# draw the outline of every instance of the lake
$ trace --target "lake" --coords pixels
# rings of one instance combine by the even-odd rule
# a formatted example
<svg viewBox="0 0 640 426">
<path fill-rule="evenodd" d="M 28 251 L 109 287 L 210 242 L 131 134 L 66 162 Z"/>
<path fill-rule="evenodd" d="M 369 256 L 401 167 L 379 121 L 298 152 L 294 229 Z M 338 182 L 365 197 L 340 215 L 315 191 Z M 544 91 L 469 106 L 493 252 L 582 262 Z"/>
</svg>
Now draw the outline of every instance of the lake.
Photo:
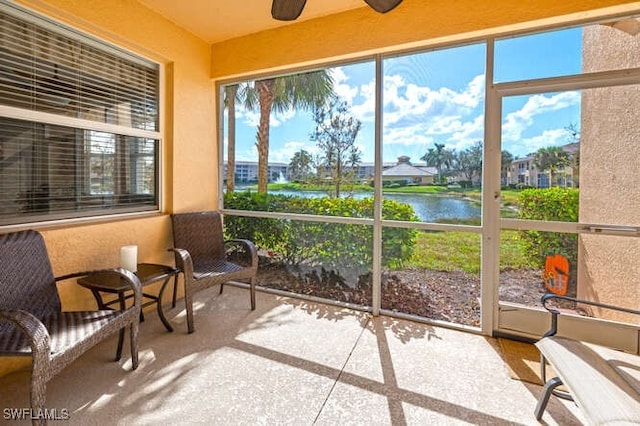
<svg viewBox="0 0 640 426">
<path fill-rule="evenodd" d="M 461 219 L 465 219 L 481 216 L 481 209 L 480 204 L 463 198 L 438 195 L 426 194 L 384 193 L 383 198 L 392 200 L 411 205 L 413 207 L 416 214 L 422 222 L 434 222 L 440 219 L 452 218 Z M 272 191 L 275 194 L 313 198 L 323 197 L 327 195 L 320 191 Z M 373 193 L 356 193 L 352 196 L 357 199 L 369 197 L 373 197 Z"/>
</svg>

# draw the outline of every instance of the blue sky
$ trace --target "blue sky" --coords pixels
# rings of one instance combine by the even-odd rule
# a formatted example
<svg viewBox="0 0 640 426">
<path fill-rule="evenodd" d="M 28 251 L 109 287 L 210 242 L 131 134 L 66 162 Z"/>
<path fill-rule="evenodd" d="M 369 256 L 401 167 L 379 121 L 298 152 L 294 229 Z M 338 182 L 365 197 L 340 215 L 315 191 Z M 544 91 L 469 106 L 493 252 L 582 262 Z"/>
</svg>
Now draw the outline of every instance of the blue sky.
<svg viewBox="0 0 640 426">
<path fill-rule="evenodd" d="M 484 98 L 485 44 L 470 45 L 386 59 L 383 64 L 383 162 L 393 162 L 401 155 L 407 155 L 415 162 L 436 143 L 444 143 L 448 149 L 463 150 L 483 139 L 484 125 Z M 567 125 L 579 125 L 580 107 L 580 92 L 567 92 L 505 98 L 503 104 L 503 148 L 520 158 L 543 147 L 569 143 Z M 502 82 L 580 73 L 581 67 L 581 29 L 573 29 L 500 40 L 496 44 L 494 81 Z M 331 68 L 335 92 L 350 105 L 350 113 L 363 123 L 357 139 L 363 162 L 374 162 L 374 146 L 375 66 L 373 61 Z M 280 114 L 272 113 L 269 162 L 288 163 L 295 152 L 304 149 L 312 153 L 316 153 L 315 144 L 309 137 L 315 127 L 309 111 L 288 111 Z M 237 136 L 236 159 L 242 161 L 257 161 L 257 152 L 255 147 L 258 112 L 250 112 L 239 108 L 237 115 Z"/>
</svg>

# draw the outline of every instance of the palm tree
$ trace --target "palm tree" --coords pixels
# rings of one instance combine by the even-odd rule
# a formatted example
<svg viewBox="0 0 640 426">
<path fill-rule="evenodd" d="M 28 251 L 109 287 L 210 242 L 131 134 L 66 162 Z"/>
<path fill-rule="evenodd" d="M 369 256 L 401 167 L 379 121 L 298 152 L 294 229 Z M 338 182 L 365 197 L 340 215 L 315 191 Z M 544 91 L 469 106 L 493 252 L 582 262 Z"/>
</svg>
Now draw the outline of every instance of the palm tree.
<svg viewBox="0 0 640 426">
<path fill-rule="evenodd" d="M 563 150 L 563 148 L 559 146 L 549 146 L 551 147 L 540 148 L 534 155 L 534 162 L 536 166 L 542 172 L 549 171 L 549 187 L 553 186 L 555 175 L 559 169 L 564 168 L 570 164 L 569 156 L 567 152 Z"/>
<path fill-rule="evenodd" d="M 423 162 L 424 160 L 428 166 L 436 167 L 438 175 L 438 182 L 442 183 L 444 179 L 443 176 L 443 168 L 451 166 L 453 158 L 451 151 L 446 149 L 444 144 L 434 143 L 435 148 L 431 148 L 420 158 Z"/>
<path fill-rule="evenodd" d="M 259 107 L 260 115 L 256 145 L 258 152 L 258 193 L 267 193 L 268 176 L 269 132 L 271 111 L 283 112 L 289 109 L 309 109 L 322 104 L 328 99 L 334 95 L 333 88 L 333 81 L 327 70 L 309 72 L 279 77 L 261 79 L 254 82 L 253 87 L 248 90 L 244 98 L 246 109 L 255 110 Z"/>
<path fill-rule="evenodd" d="M 313 164 L 313 156 L 307 151 L 303 149 L 296 152 L 292 158 L 289 164 L 290 178 L 295 181 L 303 181 L 307 179 L 312 170 Z"/>
<path fill-rule="evenodd" d="M 227 192 L 231 192 L 234 191 L 235 171 L 235 150 L 236 130 L 235 103 L 237 99 L 238 91 L 238 84 L 225 86 L 224 91 L 224 104 L 228 111 L 228 140 L 227 163 L 226 184 Z"/>
</svg>

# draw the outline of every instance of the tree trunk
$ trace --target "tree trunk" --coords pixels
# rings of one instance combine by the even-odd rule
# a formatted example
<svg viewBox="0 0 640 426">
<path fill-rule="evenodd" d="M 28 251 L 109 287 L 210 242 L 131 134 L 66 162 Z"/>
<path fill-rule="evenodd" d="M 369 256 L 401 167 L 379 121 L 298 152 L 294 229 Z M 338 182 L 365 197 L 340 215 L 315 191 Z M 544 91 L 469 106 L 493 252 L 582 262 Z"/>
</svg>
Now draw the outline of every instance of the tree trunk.
<svg viewBox="0 0 640 426">
<path fill-rule="evenodd" d="M 235 185 L 235 152 L 236 130 L 235 105 L 235 99 L 237 90 L 237 86 L 229 86 L 227 95 L 228 115 L 228 144 L 227 163 L 226 184 L 227 192 L 229 193 L 234 191 Z"/>
<path fill-rule="evenodd" d="M 338 160 L 336 169 L 335 188 L 335 192 L 336 198 L 340 198 L 341 187 L 342 173 L 342 166 L 340 158 L 342 156 L 338 155 L 339 160 Z"/>
<path fill-rule="evenodd" d="M 257 137 L 258 163 L 258 193 L 266 193 L 269 179 L 268 172 L 269 136 L 270 116 L 274 98 L 274 79 L 255 81 L 255 86 L 259 94 L 260 114 L 259 128 Z"/>
</svg>

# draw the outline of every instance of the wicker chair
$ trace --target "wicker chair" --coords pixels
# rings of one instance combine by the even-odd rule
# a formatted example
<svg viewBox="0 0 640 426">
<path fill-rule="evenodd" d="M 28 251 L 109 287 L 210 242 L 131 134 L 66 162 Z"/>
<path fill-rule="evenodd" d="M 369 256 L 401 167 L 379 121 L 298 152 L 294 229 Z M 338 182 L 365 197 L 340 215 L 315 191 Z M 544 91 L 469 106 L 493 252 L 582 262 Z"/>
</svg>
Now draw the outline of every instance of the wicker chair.
<svg viewBox="0 0 640 426">
<path fill-rule="evenodd" d="M 138 336 L 141 298 L 141 287 L 137 277 L 124 269 L 109 270 L 130 284 L 134 294 L 134 304 L 123 311 L 105 310 L 69 312 L 62 312 L 56 282 L 86 276 L 88 272 L 70 274 L 62 277 L 54 277 L 43 237 L 36 231 L 28 230 L 0 235 L 0 356 L 32 356 L 30 396 L 33 424 L 46 424 L 46 416 L 38 416 L 43 412 L 46 399 L 46 387 L 49 380 L 86 351 L 110 335 L 118 332 L 125 327 L 130 327 L 132 363 L 134 370 L 138 365 Z"/>
<path fill-rule="evenodd" d="M 193 295 L 198 291 L 219 284 L 221 294 L 225 283 L 234 280 L 248 279 L 250 283 L 250 290 L 251 310 L 255 310 L 255 285 L 258 262 L 257 252 L 253 243 L 243 239 L 235 239 L 224 241 L 222 219 L 218 212 L 203 212 L 172 214 L 174 246 L 176 265 L 184 274 L 185 296 L 185 302 L 187 313 L 187 324 L 189 333 L 194 332 L 193 307 Z M 235 256 L 232 263 L 229 258 L 227 250 L 233 247 L 239 249 L 232 252 Z"/>
</svg>

